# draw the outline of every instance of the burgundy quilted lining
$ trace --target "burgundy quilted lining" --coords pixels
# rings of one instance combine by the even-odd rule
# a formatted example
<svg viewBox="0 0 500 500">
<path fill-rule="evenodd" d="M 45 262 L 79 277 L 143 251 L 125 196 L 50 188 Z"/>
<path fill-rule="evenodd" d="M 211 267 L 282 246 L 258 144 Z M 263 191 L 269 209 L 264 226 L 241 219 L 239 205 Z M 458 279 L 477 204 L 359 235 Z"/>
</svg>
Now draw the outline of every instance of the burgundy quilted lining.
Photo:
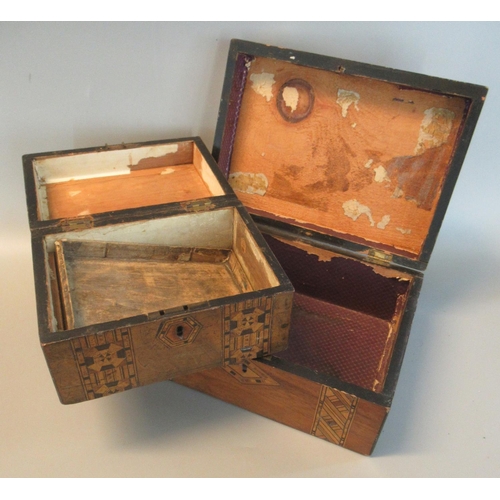
<svg viewBox="0 0 500 500">
<path fill-rule="evenodd" d="M 288 349 L 275 356 L 322 373 L 335 376 L 347 382 L 372 390 L 376 380 L 382 380 L 384 375 L 379 368 L 380 361 L 386 349 L 391 348 L 388 344 L 389 323 L 384 320 L 299 294 L 295 294 Z"/>
<path fill-rule="evenodd" d="M 408 290 L 409 282 L 383 276 L 375 272 L 371 266 L 356 260 L 339 256 L 332 258 L 329 262 L 319 261 L 317 256 L 308 253 L 303 250 L 266 235 L 266 240 L 290 279 L 297 292 L 306 295 L 350 309 L 365 313 L 388 321 L 392 319 L 396 306 L 398 297 Z"/>
<path fill-rule="evenodd" d="M 248 64 L 252 57 L 243 54 L 239 54 L 236 60 L 234 74 L 228 104 L 228 108 L 220 150 L 218 158 L 218 166 L 227 177 L 229 174 L 230 164 L 236 131 L 245 83 L 248 71 Z"/>
<path fill-rule="evenodd" d="M 364 388 L 378 392 L 382 390 L 393 345 L 396 335 L 390 336 L 391 324 L 396 311 L 398 297 L 408 292 L 409 282 L 384 276 L 375 272 L 372 266 L 353 259 L 337 255 L 329 261 L 320 261 L 317 256 L 267 235 L 266 239 L 296 289 L 288 349 L 276 356 L 288 361 L 341 379 Z"/>
</svg>

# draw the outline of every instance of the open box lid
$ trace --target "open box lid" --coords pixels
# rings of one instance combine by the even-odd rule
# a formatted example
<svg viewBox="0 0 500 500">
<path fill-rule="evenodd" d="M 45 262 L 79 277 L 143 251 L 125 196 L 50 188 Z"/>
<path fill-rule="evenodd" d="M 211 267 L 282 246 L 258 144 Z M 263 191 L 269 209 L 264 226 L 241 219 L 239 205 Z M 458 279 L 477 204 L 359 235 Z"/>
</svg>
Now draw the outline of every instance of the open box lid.
<svg viewBox="0 0 500 500">
<path fill-rule="evenodd" d="M 221 173 L 199 136 L 180 139 L 148 142 L 25 155 L 23 160 L 29 221 L 32 232 L 55 233 L 63 231 L 87 229 L 118 218 L 144 218 L 163 211 L 168 206 L 170 212 L 176 205 L 180 213 L 203 204 L 210 206 L 211 202 L 217 203 L 223 198 L 232 198 L 234 194 L 226 179 Z"/>
<path fill-rule="evenodd" d="M 418 270 L 426 267 L 487 92 L 485 87 L 243 41 L 234 39 L 230 46 L 213 154 L 234 189 L 249 211 L 265 224 L 279 228 L 287 227 L 297 234 L 316 235 L 321 239 L 338 244 L 348 251 L 371 254 Z"/>
</svg>

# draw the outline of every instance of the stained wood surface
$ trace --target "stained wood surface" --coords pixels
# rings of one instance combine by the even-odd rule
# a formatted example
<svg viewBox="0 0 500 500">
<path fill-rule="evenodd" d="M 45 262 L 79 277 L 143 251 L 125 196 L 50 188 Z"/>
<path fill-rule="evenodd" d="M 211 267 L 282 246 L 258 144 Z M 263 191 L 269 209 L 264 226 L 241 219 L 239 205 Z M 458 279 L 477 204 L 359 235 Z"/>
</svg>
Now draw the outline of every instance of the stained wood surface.
<svg viewBox="0 0 500 500">
<path fill-rule="evenodd" d="M 140 207 L 210 197 L 211 193 L 201 178 L 193 164 L 179 166 L 159 167 L 132 171 L 126 175 L 121 175 L 78 180 L 49 184 L 46 187 L 50 218 L 66 218 L 123 209 Z"/>
<path fill-rule="evenodd" d="M 183 313 L 173 316 L 166 316 L 131 327 L 111 329 L 103 332 L 89 334 L 60 342 L 50 343 L 43 346 L 45 356 L 62 403 L 71 404 L 87 400 L 95 399 L 202 369 L 212 368 L 221 365 L 222 355 L 222 316 L 220 307 L 192 313 Z M 183 329 L 182 336 L 177 335 L 179 326 Z"/>
<path fill-rule="evenodd" d="M 168 247 L 153 245 L 137 245 L 83 241 L 65 241 L 55 242 L 61 293 L 66 325 L 69 329 L 167 309 L 228 296 L 234 296 L 252 289 L 246 276 L 237 259 L 231 257 L 231 250 L 223 250 Z"/>
<path fill-rule="evenodd" d="M 389 409 L 357 397 L 293 374 L 281 369 L 256 361 L 249 361 L 242 365 L 238 365 L 202 371 L 175 378 L 176 382 L 220 399 L 317 437 L 366 455 L 371 454 Z"/>
<path fill-rule="evenodd" d="M 306 379 L 260 363 L 246 363 L 246 371 L 239 365 L 194 373 L 192 375 L 176 378 L 175 382 L 179 383 L 267 417 L 305 432 L 310 432 L 314 418 L 321 386 Z"/>
<path fill-rule="evenodd" d="M 50 294 L 53 314 L 59 330 L 68 329 L 65 324 L 64 315 L 62 310 L 63 304 L 60 286 L 61 280 L 58 274 L 58 267 L 56 263 L 56 255 L 54 251 L 48 254 L 49 277 L 50 281 Z"/>
<path fill-rule="evenodd" d="M 252 236 L 247 226 L 235 210 L 233 237 L 233 249 L 247 276 L 253 289 L 263 289 L 279 285 L 279 281 L 275 275 L 259 247 Z"/>
<path fill-rule="evenodd" d="M 330 230 L 340 236 L 387 246 L 404 255 L 418 256 L 428 232 L 460 130 L 467 103 L 464 98 L 447 96 L 400 87 L 391 83 L 304 67 L 281 61 L 257 57 L 251 64 L 243 93 L 230 169 L 230 182 L 246 206 L 289 221 Z"/>
</svg>

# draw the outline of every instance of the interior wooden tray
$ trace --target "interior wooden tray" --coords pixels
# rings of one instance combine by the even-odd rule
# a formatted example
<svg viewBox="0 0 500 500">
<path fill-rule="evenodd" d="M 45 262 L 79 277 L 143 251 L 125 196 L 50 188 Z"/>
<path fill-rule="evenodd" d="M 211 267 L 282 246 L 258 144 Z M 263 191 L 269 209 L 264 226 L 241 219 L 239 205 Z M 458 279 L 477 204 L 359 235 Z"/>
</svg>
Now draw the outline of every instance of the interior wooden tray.
<svg viewBox="0 0 500 500">
<path fill-rule="evenodd" d="M 220 298 L 238 296 L 243 293 L 271 288 L 279 285 L 279 281 L 236 208 L 226 208 L 207 212 L 198 212 L 164 218 L 117 224 L 44 236 L 45 262 L 50 280 L 49 287 L 50 331 L 66 330 L 141 315 L 161 315 L 181 306 L 186 310 L 191 305 Z"/>
<path fill-rule="evenodd" d="M 323 374 L 334 376 L 344 381 L 378 393 L 383 391 L 400 324 L 412 283 L 411 275 L 354 259 L 304 244 L 266 236 L 268 243 L 291 280 L 296 290 L 293 307 L 288 349 L 275 356 Z"/>
<path fill-rule="evenodd" d="M 38 203 L 38 220 L 45 220 L 64 218 L 72 218 L 100 213 L 224 195 L 223 190 L 194 141 L 185 141 L 177 143 L 146 145 L 124 149 L 101 150 L 90 152 L 72 153 L 36 158 L 33 162 Z"/>
<path fill-rule="evenodd" d="M 254 290 L 234 251 L 226 249 L 204 249 L 189 247 L 171 247 L 167 246 L 63 240 L 55 242 L 57 269 L 61 293 L 65 326 L 70 329 L 157 311 L 161 314 L 167 309 L 228 296 L 232 296 Z"/>
</svg>

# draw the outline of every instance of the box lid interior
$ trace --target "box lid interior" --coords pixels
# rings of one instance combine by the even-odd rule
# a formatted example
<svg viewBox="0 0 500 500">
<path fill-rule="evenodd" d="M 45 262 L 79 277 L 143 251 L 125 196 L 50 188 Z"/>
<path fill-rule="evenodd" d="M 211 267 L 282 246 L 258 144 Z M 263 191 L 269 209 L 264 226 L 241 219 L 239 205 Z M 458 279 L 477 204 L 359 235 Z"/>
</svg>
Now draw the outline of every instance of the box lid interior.
<svg viewBox="0 0 500 500">
<path fill-rule="evenodd" d="M 386 69 L 320 56 L 233 40 L 230 52 L 214 150 L 215 156 L 237 194 L 251 212 L 298 226 L 308 228 L 401 257 L 410 262 L 427 261 L 438 231 L 486 92 L 482 87 Z"/>
<path fill-rule="evenodd" d="M 224 195 L 230 191 L 226 181 L 219 173 L 215 163 L 198 137 L 175 141 L 160 141 L 80 150 L 38 154 L 25 156 L 25 165 L 30 218 L 32 226 L 44 221 L 79 218 L 120 210 L 126 210 Z"/>
</svg>

